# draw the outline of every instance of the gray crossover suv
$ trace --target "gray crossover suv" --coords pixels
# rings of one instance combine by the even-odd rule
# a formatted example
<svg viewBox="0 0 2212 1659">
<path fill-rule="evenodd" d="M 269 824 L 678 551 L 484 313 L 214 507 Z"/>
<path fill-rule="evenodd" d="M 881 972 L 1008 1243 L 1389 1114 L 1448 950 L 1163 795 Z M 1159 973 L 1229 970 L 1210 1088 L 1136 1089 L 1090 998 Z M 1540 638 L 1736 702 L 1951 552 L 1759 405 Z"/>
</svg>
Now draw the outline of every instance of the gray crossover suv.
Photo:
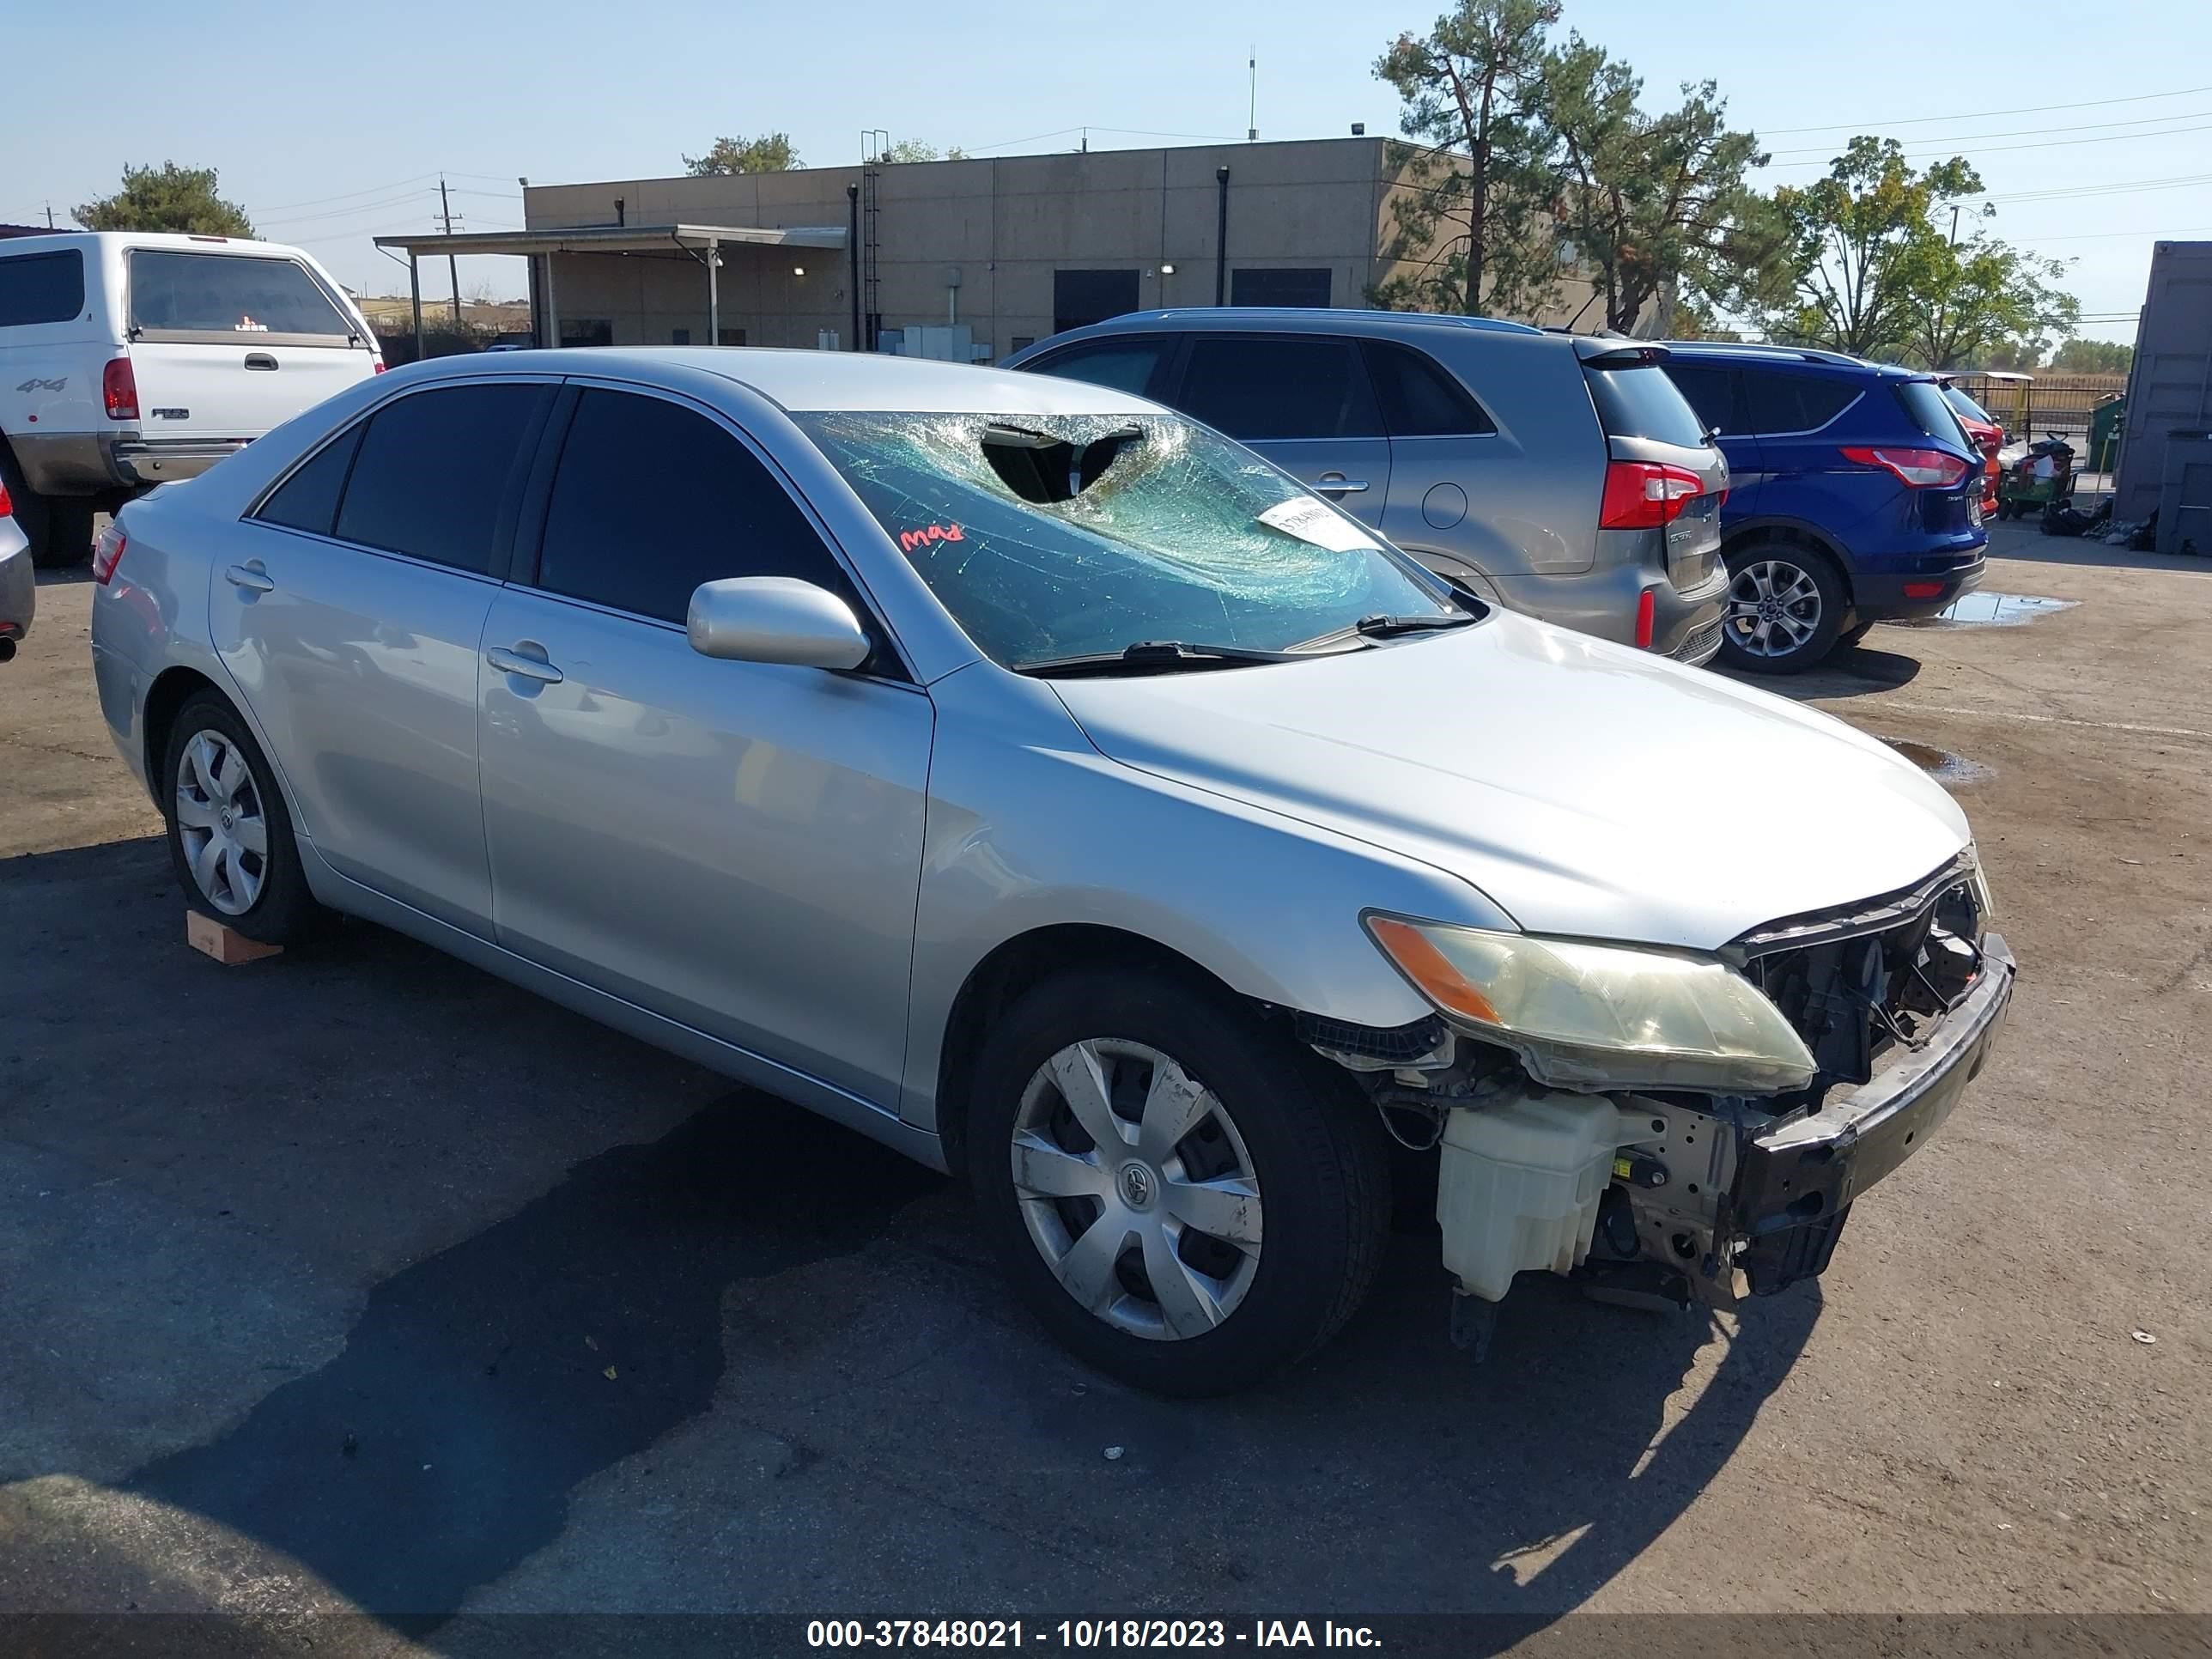
<svg viewBox="0 0 2212 1659">
<path fill-rule="evenodd" d="M 1208 307 L 1133 313 L 1053 337 L 1009 358 L 1006 367 L 1098 383 L 1170 405 L 1246 443 L 1443 574 L 1486 598 L 1562 625 L 1701 665 L 1718 651 L 1726 577 L 1718 556 L 1719 506 L 1729 485 L 1725 459 L 1665 374 L 1666 348 L 1613 338 L 1571 336 L 1492 319 L 1360 310 Z"/>
</svg>

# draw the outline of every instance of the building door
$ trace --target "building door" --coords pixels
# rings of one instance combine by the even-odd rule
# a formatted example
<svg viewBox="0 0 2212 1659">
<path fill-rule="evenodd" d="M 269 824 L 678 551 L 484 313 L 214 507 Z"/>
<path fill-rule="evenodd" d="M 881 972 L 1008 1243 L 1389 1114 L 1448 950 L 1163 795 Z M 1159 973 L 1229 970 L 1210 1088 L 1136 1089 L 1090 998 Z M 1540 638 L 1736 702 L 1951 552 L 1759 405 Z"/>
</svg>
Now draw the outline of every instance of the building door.
<svg viewBox="0 0 2212 1659">
<path fill-rule="evenodd" d="M 1054 276 L 1054 331 L 1061 333 L 1139 309 L 1139 270 L 1059 270 Z"/>
</svg>

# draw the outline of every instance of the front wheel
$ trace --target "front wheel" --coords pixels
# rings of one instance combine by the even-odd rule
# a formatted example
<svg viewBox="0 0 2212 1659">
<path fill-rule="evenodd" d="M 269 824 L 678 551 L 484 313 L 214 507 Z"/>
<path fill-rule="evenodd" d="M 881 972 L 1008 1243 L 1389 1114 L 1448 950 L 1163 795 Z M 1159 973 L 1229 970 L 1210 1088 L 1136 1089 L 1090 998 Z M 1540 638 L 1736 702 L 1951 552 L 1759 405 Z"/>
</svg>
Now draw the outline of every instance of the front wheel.
<svg viewBox="0 0 2212 1659">
<path fill-rule="evenodd" d="M 163 805 L 173 866 L 191 904 L 258 942 L 281 945 L 299 942 L 310 933 L 319 911 L 307 884 L 283 799 L 270 763 L 236 711 L 218 693 L 204 690 L 185 700 L 172 729 L 164 768 Z"/>
<path fill-rule="evenodd" d="M 1059 1340 L 1088 1362 L 1140 1388 L 1180 1396 L 1224 1393 L 1246 1386 L 1316 1350 L 1354 1312 L 1370 1285 L 1388 1232 L 1391 1186 L 1379 1124 L 1369 1105 L 1323 1062 L 1223 996 L 1160 975 L 1097 970 L 1068 975 L 1035 988 L 1002 1016 L 980 1056 L 969 1127 L 970 1174 L 983 1218 L 1018 1293 Z"/>
<path fill-rule="evenodd" d="M 1723 617 L 1721 661 L 1735 669 L 1775 675 L 1795 674 L 1813 667 L 1829 654 L 1844 623 L 1850 602 L 1839 572 L 1825 555 L 1792 543 L 1759 541 L 1726 554 L 1730 579 Z"/>
</svg>

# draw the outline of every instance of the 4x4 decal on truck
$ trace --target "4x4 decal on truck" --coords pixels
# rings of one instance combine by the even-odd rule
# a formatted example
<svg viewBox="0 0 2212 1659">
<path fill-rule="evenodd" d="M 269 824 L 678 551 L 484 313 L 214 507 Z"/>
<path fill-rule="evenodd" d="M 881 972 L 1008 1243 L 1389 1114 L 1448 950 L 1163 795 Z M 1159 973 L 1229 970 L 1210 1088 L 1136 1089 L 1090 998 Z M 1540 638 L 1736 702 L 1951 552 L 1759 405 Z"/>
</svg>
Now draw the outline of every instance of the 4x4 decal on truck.
<svg viewBox="0 0 2212 1659">
<path fill-rule="evenodd" d="M 30 379 L 18 385 L 15 390 L 22 392 L 30 392 L 41 391 L 59 392 L 66 388 L 69 378 L 64 376 L 58 379 Z"/>
</svg>

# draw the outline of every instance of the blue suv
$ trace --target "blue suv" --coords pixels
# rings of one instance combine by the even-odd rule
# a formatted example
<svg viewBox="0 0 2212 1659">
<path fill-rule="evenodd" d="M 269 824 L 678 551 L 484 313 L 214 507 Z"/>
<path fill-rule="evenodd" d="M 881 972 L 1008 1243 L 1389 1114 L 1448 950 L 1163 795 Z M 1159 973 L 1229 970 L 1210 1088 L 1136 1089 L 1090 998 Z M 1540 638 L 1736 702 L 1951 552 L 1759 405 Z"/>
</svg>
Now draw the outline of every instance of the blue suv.
<svg viewBox="0 0 2212 1659">
<path fill-rule="evenodd" d="M 1671 343 L 1668 372 L 1718 441 L 1729 464 L 1730 491 L 1722 507 L 1723 554 L 1730 575 L 1719 662 L 1762 673 L 1794 674 L 1820 663 L 1839 644 L 1854 644 L 1875 622 L 1932 615 L 1981 582 L 1986 541 L 1981 512 L 1983 458 L 1955 419 L 1938 383 L 1928 374 L 1811 349 L 1697 342 Z"/>
</svg>

